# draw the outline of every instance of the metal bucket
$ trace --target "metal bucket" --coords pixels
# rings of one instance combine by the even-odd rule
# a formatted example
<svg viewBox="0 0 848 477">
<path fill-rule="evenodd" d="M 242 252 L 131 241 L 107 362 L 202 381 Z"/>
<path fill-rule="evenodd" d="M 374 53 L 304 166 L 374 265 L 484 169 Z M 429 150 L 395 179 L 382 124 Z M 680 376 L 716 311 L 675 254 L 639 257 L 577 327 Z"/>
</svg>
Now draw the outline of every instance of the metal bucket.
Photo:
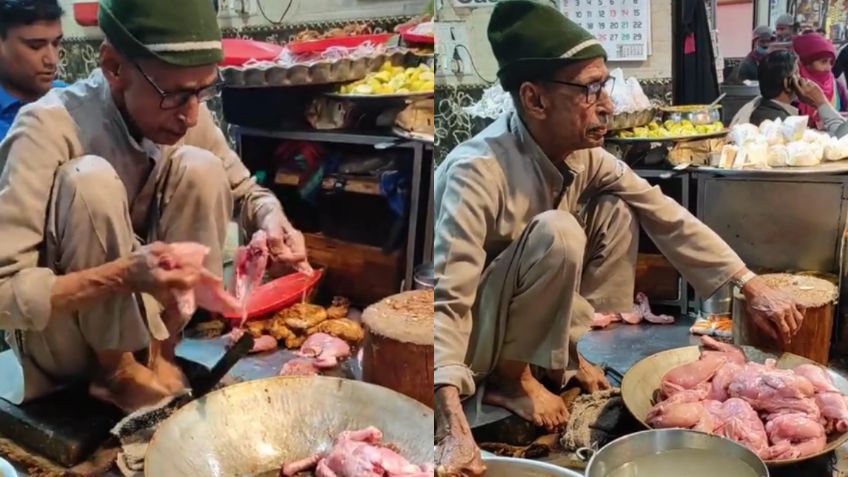
<svg viewBox="0 0 848 477">
<path fill-rule="evenodd" d="M 484 455 L 483 460 L 487 469 L 484 476 L 489 477 L 583 477 L 580 473 L 564 468 L 547 463 L 532 460 L 506 457 L 499 457 Z"/>
<path fill-rule="evenodd" d="M 701 313 L 705 315 L 726 315 L 731 313 L 732 305 L 731 285 L 728 284 L 719 288 L 713 295 L 705 299 L 701 299 L 700 306 Z"/>
<path fill-rule="evenodd" d="M 769 477 L 769 471 L 764 462 L 753 452 L 740 444 L 724 438 L 695 431 L 676 429 L 664 429 L 639 432 L 618 439 L 605 446 L 592 456 L 585 473 L 586 477 L 606 477 L 615 470 L 639 458 L 657 454 L 666 451 L 686 449 L 695 449 L 708 451 L 718 457 L 732 457 L 738 460 L 739 471 L 752 469 L 758 477 Z M 680 470 L 669 466 L 668 471 L 662 475 L 653 475 L 650 477 L 675 477 L 680 475 Z M 747 473 L 740 475 L 751 475 Z"/>
<path fill-rule="evenodd" d="M 415 268 L 414 273 L 414 289 L 434 289 L 434 268 L 432 263 L 424 263 Z"/>
</svg>

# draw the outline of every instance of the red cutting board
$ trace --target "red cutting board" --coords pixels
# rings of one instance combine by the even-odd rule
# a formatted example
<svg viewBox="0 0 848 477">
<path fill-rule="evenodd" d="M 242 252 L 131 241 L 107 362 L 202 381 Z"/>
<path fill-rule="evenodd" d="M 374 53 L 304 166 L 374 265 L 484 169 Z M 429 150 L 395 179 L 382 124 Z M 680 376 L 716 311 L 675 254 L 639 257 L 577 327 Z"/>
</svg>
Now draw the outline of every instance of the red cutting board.
<svg viewBox="0 0 848 477">
<path fill-rule="evenodd" d="M 271 314 L 302 301 L 304 295 L 309 295 L 319 283 L 324 270 L 315 270 L 311 276 L 298 272 L 281 277 L 262 285 L 251 293 L 247 306 L 247 320 L 258 318 Z M 229 319 L 235 321 L 242 318 L 238 315 L 225 315 Z"/>
</svg>

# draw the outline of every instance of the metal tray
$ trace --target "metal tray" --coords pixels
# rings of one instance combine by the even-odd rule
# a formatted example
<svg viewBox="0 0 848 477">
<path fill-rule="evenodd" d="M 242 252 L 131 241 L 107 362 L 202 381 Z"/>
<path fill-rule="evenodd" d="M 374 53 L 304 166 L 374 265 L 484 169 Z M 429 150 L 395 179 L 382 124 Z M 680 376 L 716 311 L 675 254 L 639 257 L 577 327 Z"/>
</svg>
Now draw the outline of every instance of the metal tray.
<svg viewBox="0 0 848 477">
<path fill-rule="evenodd" d="M 650 428 L 646 421 L 646 417 L 653 404 L 654 393 L 658 388 L 665 373 L 678 366 L 698 360 L 700 353 L 699 346 L 691 346 L 662 351 L 641 360 L 628 370 L 624 377 L 621 387 L 623 400 L 630 413 L 645 427 Z M 768 358 L 777 358 L 777 368 L 790 369 L 802 364 L 819 364 L 805 358 L 789 353 L 775 355 L 751 347 L 743 346 L 748 360 L 763 363 Z M 827 445 L 824 450 L 814 455 L 796 459 L 765 461 L 768 466 L 783 466 L 809 460 L 831 452 L 848 441 L 848 433 L 833 433 L 828 436 Z M 828 373 L 841 392 L 848 393 L 848 380 L 832 370 L 827 369 Z"/>
<path fill-rule="evenodd" d="M 776 167 L 769 169 L 726 169 L 709 166 L 692 166 L 691 170 L 697 172 L 701 172 L 724 176 L 780 176 L 803 175 L 816 175 L 841 174 L 848 173 L 848 159 L 844 159 L 839 161 L 825 161 L 820 164 L 815 166 L 793 167 Z"/>
<path fill-rule="evenodd" d="M 685 142 L 724 137 L 730 132 L 726 128 L 725 130 L 707 134 L 683 136 L 656 138 L 629 138 L 607 137 L 604 140 L 614 143 L 627 144 L 650 143 L 677 142 Z"/>
<path fill-rule="evenodd" d="M 424 99 L 434 97 L 434 92 L 430 91 L 431 92 L 422 92 L 398 94 L 374 94 L 370 95 L 358 94 L 326 93 L 325 96 L 338 99 L 353 101 L 369 101 L 392 100 L 400 100 L 398 101 L 409 100 Z"/>
<path fill-rule="evenodd" d="M 399 127 L 395 126 L 392 130 L 394 134 L 402 138 L 413 140 L 426 143 L 433 144 L 435 139 L 434 135 L 430 135 L 422 133 L 414 132 L 405 130 Z"/>
</svg>

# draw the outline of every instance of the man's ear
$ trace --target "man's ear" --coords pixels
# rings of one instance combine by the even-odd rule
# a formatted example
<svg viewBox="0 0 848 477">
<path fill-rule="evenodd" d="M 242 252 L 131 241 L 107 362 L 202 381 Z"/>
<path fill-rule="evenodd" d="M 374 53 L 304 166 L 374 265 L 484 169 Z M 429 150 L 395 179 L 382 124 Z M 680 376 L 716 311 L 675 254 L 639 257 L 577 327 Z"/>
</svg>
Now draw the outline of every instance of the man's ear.
<svg viewBox="0 0 848 477">
<path fill-rule="evenodd" d="M 104 76 L 112 88 L 122 89 L 126 84 L 126 77 L 124 73 L 123 61 L 119 53 L 109 43 L 105 42 L 101 45 L 100 54 L 100 66 Z"/>
<path fill-rule="evenodd" d="M 526 115 L 539 119 L 545 118 L 547 114 L 546 110 L 547 104 L 541 88 L 539 85 L 529 82 L 525 82 L 520 86 L 519 93 L 519 97 L 521 100 L 523 110 Z"/>
</svg>

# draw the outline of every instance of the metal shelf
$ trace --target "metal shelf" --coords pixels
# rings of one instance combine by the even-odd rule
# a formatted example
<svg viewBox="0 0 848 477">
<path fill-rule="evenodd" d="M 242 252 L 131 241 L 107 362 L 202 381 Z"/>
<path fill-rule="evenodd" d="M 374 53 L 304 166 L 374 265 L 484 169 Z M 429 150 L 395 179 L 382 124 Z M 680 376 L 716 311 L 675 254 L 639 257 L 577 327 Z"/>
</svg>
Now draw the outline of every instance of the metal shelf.
<svg viewBox="0 0 848 477">
<path fill-rule="evenodd" d="M 236 137 L 244 135 L 277 139 L 322 142 L 378 146 L 382 149 L 393 147 L 408 148 L 415 148 L 423 146 L 423 143 L 406 139 L 390 134 L 386 130 L 368 131 L 339 131 L 301 130 L 280 131 L 240 126 L 231 126 Z"/>
<path fill-rule="evenodd" d="M 395 148 L 410 149 L 413 157 L 411 190 L 409 196 L 408 227 L 406 246 L 406 262 L 403 282 L 400 286 L 401 291 L 413 289 L 414 281 L 414 269 L 417 264 L 415 259 L 416 241 L 419 225 L 419 213 L 420 201 L 429 199 L 421 197 L 421 183 L 424 172 L 423 167 L 425 150 L 430 154 L 433 146 L 420 142 L 398 137 L 386 130 L 370 131 L 330 131 L 308 130 L 273 130 L 232 125 L 231 130 L 239 145 L 239 155 L 244 150 L 241 146 L 242 137 L 246 136 L 267 138 L 283 140 L 306 141 L 371 146 L 379 150 Z M 424 234 L 432 240 L 432 234 Z"/>
</svg>

